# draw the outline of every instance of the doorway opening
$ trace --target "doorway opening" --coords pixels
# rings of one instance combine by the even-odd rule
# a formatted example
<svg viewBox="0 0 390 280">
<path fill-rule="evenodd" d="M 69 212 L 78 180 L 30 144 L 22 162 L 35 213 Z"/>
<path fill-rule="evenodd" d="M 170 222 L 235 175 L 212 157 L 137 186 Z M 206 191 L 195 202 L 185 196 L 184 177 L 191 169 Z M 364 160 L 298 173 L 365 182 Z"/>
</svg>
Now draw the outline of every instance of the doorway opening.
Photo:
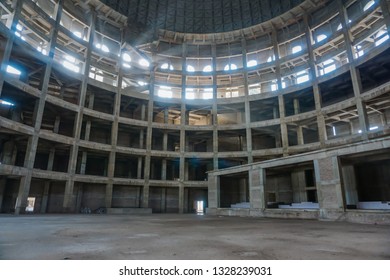
<svg viewBox="0 0 390 280">
<path fill-rule="evenodd" d="M 196 212 L 196 214 L 199 215 L 203 215 L 204 213 L 204 201 L 195 201 L 196 207 L 195 206 Z"/>
<path fill-rule="evenodd" d="M 25 210 L 27 212 L 34 212 L 35 201 L 35 197 L 28 197 L 27 202 L 27 206 Z"/>
</svg>

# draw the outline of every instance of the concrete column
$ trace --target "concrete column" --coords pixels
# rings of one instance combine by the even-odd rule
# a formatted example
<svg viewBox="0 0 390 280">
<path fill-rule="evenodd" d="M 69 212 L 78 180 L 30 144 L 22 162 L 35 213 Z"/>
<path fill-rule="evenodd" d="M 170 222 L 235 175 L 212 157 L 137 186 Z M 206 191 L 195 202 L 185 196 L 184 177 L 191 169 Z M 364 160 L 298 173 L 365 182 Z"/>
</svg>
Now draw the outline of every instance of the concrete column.
<svg viewBox="0 0 390 280">
<path fill-rule="evenodd" d="M 250 205 L 251 209 L 259 209 L 263 210 L 266 208 L 265 197 L 265 190 L 266 178 L 265 169 L 261 168 L 257 169 L 254 169 L 249 171 L 249 181 L 250 201 Z"/>
<path fill-rule="evenodd" d="M 5 190 L 7 178 L 5 177 L 1 177 L 0 180 L 0 214 L 2 211 L 2 205 L 3 203 Z"/>
<path fill-rule="evenodd" d="M 81 133 L 83 118 L 84 107 L 88 83 L 89 77 L 88 73 L 90 68 L 91 60 L 92 49 L 94 48 L 93 44 L 95 35 L 96 15 L 96 11 L 91 11 L 91 20 L 88 46 L 85 58 L 85 65 L 84 70 L 85 74 L 82 79 L 79 98 L 78 111 L 76 115 L 74 130 L 74 143 L 71 149 L 68 167 L 68 171 L 69 177 L 66 183 L 65 190 L 63 206 L 63 211 L 67 212 L 71 211 L 74 199 L 73 191 L 74 187 L 74 177 L 76 172 L 78 152 L 79 150 L 79 142 Z"/>
<path fill-rule="evenodd" d="M 161 188 L 161 212 L 165 213 L 166 211 L 166 204 L 167 192 L 167 188 Z"/>
<path fill-rule="evenodd" d="M 343 0 L 338 0 L 338 4 L 340 21 L 342 25 L 342 29 L 346 46 L 347 55 L 348 55 L 349 66 L 355 98 L 358 113 L 359 117 L 359 125 L 362 132 L 362 136 L 364 139 L 368 139 L 369 125 L 367 110 L 361 96 L 362 91 L 362 87 L 360 75 L 359 71 L 356 66 L 355 57 L 354 55 L 356 51 L 354 48 L 353 43 L 352 35 L 348 27 L 348 21 L 349 21 L 346 8 L 343 3 Z"/>
<path fill-rule="evenodd" d="M 347 166 L 343 166 L 342 169 L 343 186 L 345 198 L 345 202 L 346 206 L 349 205 L 353 205 L 357 206 L 358 202 L 359 202 L 357 188 L 357 184 L 355 175 L 355 171 L 353 165 L 349 165 Z"/>
<path fill-rule="evenodd" d="M 320 218 L 334 220 L 340 218 L 344 211 L 344 205 L 341 184 L 340 170 L 339 168 L 338 159 L 335 155 L 334 157 L 323 158 L 314 160 L 314 165 L 316 181 L 317 193 L 320 210 Z"/>
<path fill-rule="evenodd" d="M 214 175 L 211 172 L 208 177 L 208 206 L 207 213 L 216 213 L 217 208 L 219 208 L 220 202 L 220 194 L 219 177 Z"/>
<path fill-rule="evenodd" d="M 390 32 L 390 14 L 389 5 L 387 1 L 388 0 L 379 0 L 382 11 L 382 14 L 384 18 L 384 21 L 386 25 L 388 32 Z"/>
<path fill-rule="evenodd" d="M 40 213 L 43 214 L 47 212 L 48 201 L 50 188 L 51 183 L 50 181 L 46 181 L 44 187 L 44 189 L 43 193 L 41 206 Z"/>
<path fill-rule="evenodd" d="M 118 136 L 119 122 L 120 111 L 121 99 L 121 88 L 123 77 L 122 68 L 119 60 L 116 68 L 118 73 L 117 84 L 119 85 L 115 94 L 113 108 L 114 121 L 113 121 L 111 129 L 111 149 L 109 157 L 108 167 L 108 171 L 107 175 L 110 180 L 106 186 L 105 205 L 106 208 L 111 208 L 112 204 L 113 190 L 113 181 L 115 174 L 116 153 Z"/>
<path fill-rule="evenodd" d="M 142 177 L 142 167 L 143 159 L 142 157 L 138 157 L 137 172 L 137 179 L 141 179 Z"/>
<path fill-rule="evenodd" d="M 138 159 L 137 172 L 137 179 L 141 179 L 142 177 L 143 159 L 143 157 L 139 157 Z M 139 147 L 140 149 L 144 149 L 144 131 L 142 128 L 140 131 L 139 143 Z M 141 110 L 141 120 L 144 121 L 146 120 L 146 106 L 143 104 L 142 103 Z"/>
<path fill-rule="evenodd" d="M 186 77 L 184 73 L 182 76 L 182 83 L 181 106 L 181 111 L 180 134 L 180 154 L 179 175 L 180 179 L 179 190 L 179 213 L 184 213 L 184 183 L 188 178 L 186 178 L 186 164 L 185 160 L 186 142 L 185 127 L 188 123 L 189 113 L 186 109 L 186 101 L 185 97 L 186 87 Z M 185 42 L 182 46 L 182 69 L 186 69 L 187 65 L 186 61 L 187 53 L 187 46 Z"/>
<path fill-rule="evenodd" d="M 245 102 L 245 112 L 246 136 L 246 142 L 247 148 L 246 148 L 248 155 L 247 159 L 248 163 L 252 163 L 253 162 L 252 147 L 252 140 L 251 125 L 250 127 L 251 121 L 250 108 L 249 95 L 248 74 L 248 73 L 245 69 L 244 74 L 244 80 Z M 247 64 L 247 46 L 245 38 L 242 38 L 241 42 L 242 44 L 242 55 L 244 68 L 246 68 Z"/>
<path fill-rule="evenodd" d="M 274 49 L 275 59 L 275 70 L 277 79 L 278 93 L 279 114 L 281 134 L 282 145 L 283 149 L 283 153 L 284 155 L 288 155 L 288 147 L 289 145 L 288 140 L 288 136 L 287 125 L 285 119 L 286 114 L 285 113 L 285 105 L 283 96 L 280 92 L 282 89 L 282 82 L 280 62 L 280 55 L 278 42 L 277 37 L 277 31 L 274 27 L 271 36 Z"/>
<path fill-rule="evenodd" d="M 53 62 L 54 53 L 56 45 L 56 41 L 62 13 L 63 0 L 59 0 L 55 7 L 55 22 L 50 32 L 49 36 L 50 40 L 49 45 L 49 57 L 46 66 L 43 78 L 41 82 L 41 92 L 40 97 L 36 103 L 36 106 L 34 112 L 34 134 L 29 137 L 25 156 L 24 167 L 28 170 L 28 174 L 22 178 L 20 182 L 17 201 L 15 207 L 15 214 L 24 213 L 27 203 L 27 199 L 29 194 L 32 175 L 39 138 L 39 133 L 41 126 L 45 105 Z"/>
<path fill-rule="evenodd" d="M 87 160 L 88 153 L 85 150 L 84 152 L 83 150 L 82 155 L 80 170 L 80 174 L 84 175 L 86 170 Z M 90 139 L 91 125 L 91 121 L 89 120 L 86 121 L 85 136 L 84 135 L 85 139 L 87 141 L 91 140 Z M 93 109 L 94 103 L 94 95 L 93 92 L 90 96 L 88 106 L 89 109 Z"/>
<path fill-rule="evenodd" d="M 291 179 L 293 194 L 293 201 L 294 203 L 307 202 L 306 183 L 305 175 L 305 171 L 295 171 L 291 173 Z"/>
<path fill-rule="evenodd" d="M 9 36 L 7 39 L 4 49 L 4 51 L 0 57 L 0 63 L 1 67 L 0 72 L 1 70 L 2 75 L 0 75 L 0 96 L 1 96 L 4 83 L 4 79 L 5 77 L 2 73 L 6 73 L 6 69 L 8 65 L 11 54 L 14 41 L 15 37 L 16 26 L 19 20 L 20 15 L 22 8 L 23 1 L 21 0 L 14 0 L 12 5 L 14 9 L 14 12 L 8 20 L 7 23 L 7 27 L 10 27 L 10 31 Z"/>
<path fill-rule="evenodd" d="M 151 65 L 150 73 L 149 88 L 149 92 L 148 111 L 147 118 L 148 124 L 146 136 L 146 153 L 144 165 L 144 178 L 143 197 L 142 208 L 149 208 L 149 200 L 150 178 L 151 152 L 152 148 L 152 125 L 153 119 L 154 97 L 155 71 L 156 65 Z"/>
<path fill-rule="evenodd" d="M 303 131 L 303 127 L 298 125 L 297 127 L 297 131 L 298 145 L 303 145 L 304 143 Z M 294 114 L 299 114 L 300 112 L 300 106 L 299 99 L 295 98 L 293 101 L 294 105 Z"/>
<path fill-rule="evenodd" d="M 216 44 L 212 44 L 212 58 L 213 80 L 213 100 L 211 114 L 212 114 L 213 136 L 213 168 L 214 170 L 218 170 L 218 129 L 217 112 L 218 114 L 217 107 L 217 76 L 216 72 L 217 68 L 216 49 Z"/>
<path fill-rule="evenodd" d="M 317 74 L 316 61 L 314 53 L 313 44 L 313 38 L 312 33 L 310 28 L 307 14 L 305 14 L 304 19 L 306 31 L 306 41 L 307 49 L 309 56 L 309 60 L 308 62 L 310 67 L 309 70 L 309 77 L 311 78 L 313 86 L 313 92 L 315 104 L 315 108 L 317 117 L 318 130 L 318 134 L 321 147 L 325 147 L 325 142 L 327 139 L 326 127 L 325 118 L 322 112 L 322 102 L 320 88 L 318 83 Z"/>
<path fill-rule="evenodd" d="M 168 160 L 164 159 L 162 160 L 161 177 L 162 180 L 166 180 L 167 176 L 167 161 Z M 164 132 L 163 137 L 163 151 L 167 151 L 168 149 L 168 133 L 166 132 Z"/>
</svg>

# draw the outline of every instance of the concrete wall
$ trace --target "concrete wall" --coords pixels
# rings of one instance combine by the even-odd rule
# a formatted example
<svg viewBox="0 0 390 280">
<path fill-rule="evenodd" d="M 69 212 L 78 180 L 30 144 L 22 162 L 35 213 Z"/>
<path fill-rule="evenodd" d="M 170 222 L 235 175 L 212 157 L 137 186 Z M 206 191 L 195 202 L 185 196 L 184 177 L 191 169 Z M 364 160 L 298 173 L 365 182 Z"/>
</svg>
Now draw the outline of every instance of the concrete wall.
<svg viewBox="0 0 390 280">
<path fill-rule="evenodd" d="M 140 207 L 140 203 L 142 200 L 142 187 L 126 186 L 114 185 L 113 189 L 112 202 L 112 208 L 136 208 Z"/>
</svg>

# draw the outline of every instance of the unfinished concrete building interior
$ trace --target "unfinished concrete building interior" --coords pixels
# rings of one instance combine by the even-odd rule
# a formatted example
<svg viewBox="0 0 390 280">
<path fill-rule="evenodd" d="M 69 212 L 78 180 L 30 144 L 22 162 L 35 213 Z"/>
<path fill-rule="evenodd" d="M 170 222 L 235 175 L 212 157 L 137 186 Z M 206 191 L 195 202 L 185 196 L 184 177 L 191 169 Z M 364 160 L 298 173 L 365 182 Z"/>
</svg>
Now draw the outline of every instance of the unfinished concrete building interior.
<svg viewBox="0 0 390 280">
<path fill-rule="evenodd" d="M 197 213 L 209 216 L 242 216 L 264 218 L 285 218 L 338 221 L 390 225 L 390 43 L 388 31 L 390 27 L 390 0 L 128 0 L 0 0 L 0 213 L 7 214 L 107 213 L 112 214 Z"/>
</svg>

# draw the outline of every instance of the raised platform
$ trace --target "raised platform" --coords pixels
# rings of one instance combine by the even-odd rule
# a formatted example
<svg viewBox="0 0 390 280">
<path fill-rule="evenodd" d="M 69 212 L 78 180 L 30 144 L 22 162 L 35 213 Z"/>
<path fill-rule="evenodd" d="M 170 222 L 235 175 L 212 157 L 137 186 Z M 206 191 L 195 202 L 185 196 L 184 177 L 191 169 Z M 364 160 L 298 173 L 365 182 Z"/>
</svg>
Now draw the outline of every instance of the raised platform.
<svg viewBox="0 0 390 280">
<path fill-rule="evenodd" d="M 107 214 L 152 214 L 152 209 L 150 208 L 107 208 Z"/>
</svg>

